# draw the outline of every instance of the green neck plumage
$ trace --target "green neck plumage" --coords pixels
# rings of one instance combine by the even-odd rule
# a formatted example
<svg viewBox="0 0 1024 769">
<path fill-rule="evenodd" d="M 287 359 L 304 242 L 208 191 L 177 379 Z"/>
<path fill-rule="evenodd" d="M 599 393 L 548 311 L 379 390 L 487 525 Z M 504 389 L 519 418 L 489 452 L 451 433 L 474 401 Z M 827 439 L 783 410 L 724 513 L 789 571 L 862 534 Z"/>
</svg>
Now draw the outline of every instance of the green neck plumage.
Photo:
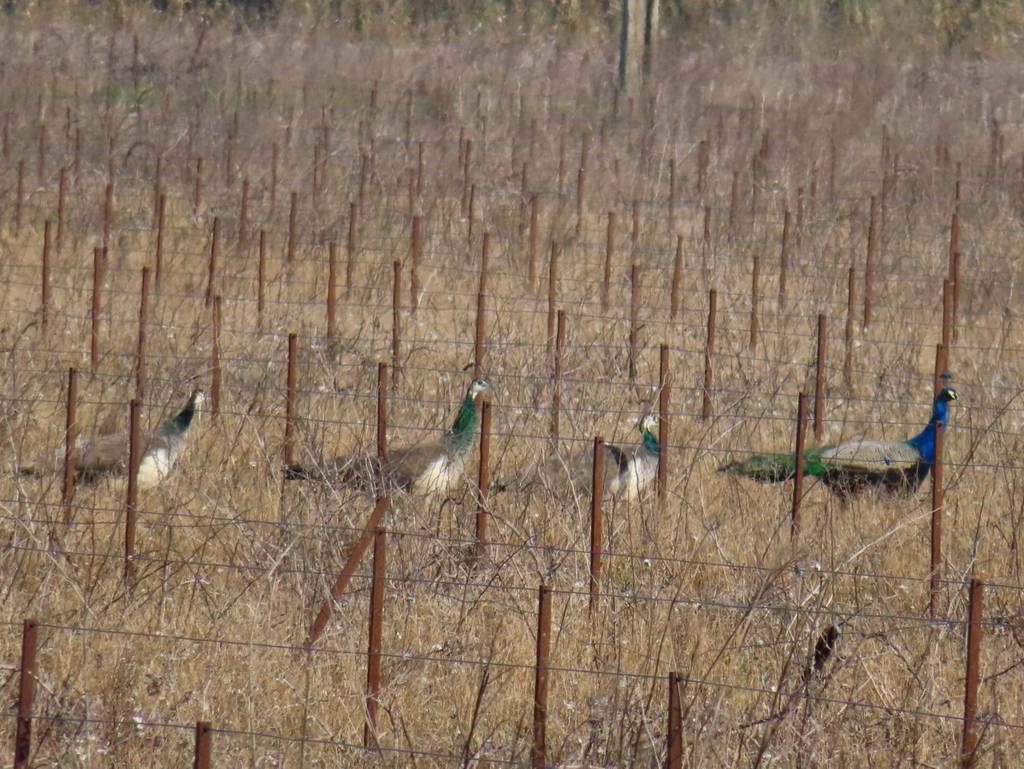
<svg viewBox="0 0 1024 769">
<path fill-rule="evenodd" d="M 174 417 L 164 423 L 162 430 L 166 432 L 175 432 L 180 433 L 187 430 L 195 414 L 195 397 L 191 397 L 189 401 L 181 411 Z"/>
<path fill-rule="evenodd" d="M 462 404 L 450 431 L 445 435 L 445 440 L 452 449 L 459 453 L 466 453 L 474 442 L 478 420 L 478 413 L 474 398 L 468 394 Z"/>
<path fill-rule="evenodd" d="M 649 429 L 644 429 L 642 432 L 644 449 L 653 454 L 658 455 L 660 454 L 660 444 L 658 438 Z"/>
</svg>

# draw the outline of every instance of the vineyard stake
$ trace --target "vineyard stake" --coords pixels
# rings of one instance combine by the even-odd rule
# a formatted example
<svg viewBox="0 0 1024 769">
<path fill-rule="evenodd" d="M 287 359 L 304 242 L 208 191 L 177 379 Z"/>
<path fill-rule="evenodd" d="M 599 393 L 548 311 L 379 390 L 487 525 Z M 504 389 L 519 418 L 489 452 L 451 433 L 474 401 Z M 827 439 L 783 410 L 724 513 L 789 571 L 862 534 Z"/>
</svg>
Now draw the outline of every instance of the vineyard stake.
<svg viewBox="0 0 1024 769">
<path fill-rule="evenodd" d="M 557 312 L 554 365 L 554 376 L 550 432 L 552 437 L 557 443 L 560 431 L 561 384 L 562 377 L 565 335 L 565 311 L 560 309 Z"/>
<path fill-rule="evenodd" d="M 819 313 L 817 324 L 817 344 L 815 384 L 814 419 L 814 435 L 816 443 L 820 444 L 823 432 L 823 424 L 825 404 L 824 397 L 825 364 L 827 356 L 827 319 L 824 313 Z"/>
<path fill-rule="evenodd" d="M 50 261 L 51 239 L 51 223 L 48 218 L 44 224 L 44 233 L 42 254 L 41 261 L 41 293 L 40 298 L 41 324 L 42 331 L 45 336 L 47 326 L 49 310 L 50 290 Z"/>
<path fill-rule="evenodd" d="M 212 739 L 212 728 L 209 722 L 201 721 L 197 721 L 195 729 L 194 750 L 194 758 L 193 769 L 209 769 L 211 765 Z"/>
<path fill-rule="evenodd" d="M 128 589 L 133 589 L 135 582 L 135 563 L 136 515 L 138 499 L 138 477 L 141 455 L 141 442 L 139 418 L 140 402 L 133 399 L 130 406 L 129 454 L 127 488 L 125 530 L 124 580 Z"/>
<path fill-rule="evenodd" d="M 393 391 L 397 391 L 399 384 L 400 373 L 401 339 L 401 318 L 400 314 L 401 296 L 401 264 L 400 260 L 393 260 L 392 315 L 392 379 L 391 383 Z"/>
<path fill-rule="evenodd" d="M 980 649 L 982 634 L 983 602 L 984 586 L 981 580 L 972 575 L 969 592 L 968 626 L 965 685 L 964 694 L 964 716 L 961 746 L 961 769 L 975 769 L 978 740 L 977 730 L 977 702 L 979 681 Z"/>
<path fill-rule="evenodd" d="M 637 347 L 638 343 L 640 290 L 639 279 L 639 265 L 635 262 L 631 265 L 630 278 L 630 311 L 629 338 L 628 342 L 629 348 L 628 368 L 629 378 L 631 382 L 636 380 L 637 372 Z"/>
<path fill-rule="evenodd" d="M 260 228 L 258 243 L 258 269 L 257 292 L 257 334 L 262 335 L 264 331 L 265 289 L 266 263 L 266 231 Z"/>
<path fill-rule="evenodd" d="M 786 303 L 787 274 L 788 270 L 790 233 L 791 227 L 791 214 L 788 208 L 784 211 L 784 217 L 781 248 L 779 280 L 779 297 L 778 302 L 780 314 L 784 312 Z"/>
<path fill-rule="evenodd" d="M 671 386 L 669 381 L 670 373 L 669 346 L 663 343 L 660 347 L 659 385 L 659 451 L 657 477 L 658 498 L 663 503 L 667 495 L 667 486 L 669 451 L 669 406 Z"/>
<path fill-rule="evenodd" d="M 546 726 L 551 620 L 551 599 L 550 588 L 543 584 L 539 588 L 538 614 L 535 671 L 535 682 L 533 716 L 533 745 L 531 754 L 533 769 L 546 769 Z"/>
<path fill-rule="evenodd" d="M 590 521 L 590 551 L 589 610 L 592 620 L 595 616 L 598 608 L 600 593 L 600 586 L 602 531 L 603 520 L 602 515 L 604 468 L 605 451 L 603 436 L 595 436 L 593 446 L 592 479 Z"/>
<path fill-rule="evenodd" d="M 536 275 L 539 227 L 538 221 L 539 215 L 538 207 L 539 203 L 538 195 L 534 193 L 530 199 L 530 214 L 528 276 L 530 291 L 532 294 L 536 289 Z"/>
<path fill-rule="evenodd" d="M 288 349 L 286 383 L 286 406 L 285 429 L 283 458 L 285 467 L 294 463 L 294 422 L 296 402 L 296 384 L 297 348 L 297 334 L 291 332 L 288 337 Z"/>
<path fill-rule="evenodd" d="M 90 357 L 90 368 L 94 372 L 98 364 L 99 354 L 99 318 L 101 311 L 101 292 L 102 272 L 103 250 L 97 246 L 94 250 L 93 267 L 93 280 L 91 310 Z"/>
<path fill-rule="evenodd" d="M 378 746 L 377 712 L 381 686 L 381 651 L 384 593 L 386 577 L 386 532 L 379 527 L 374 530 L 373 539 L 373 552 L 368 635 L 367 676 L 365 703 L 367 720 L 364 726 L 364 748 L 375 750 Z"/>
<path fill-rule="evenodd" d="M 210 307 L 213 298 L 216 279 L 217 260 L 219 247 L 219 217 L 215 216 L 213 219 L 210 251 L 208 263 L 208 279 L 204 301 L 205 307 Z"/>
<path fill-rule="evenodd" d="M 146 336 L 146 326 L 148 314 L 149 278 L 149 268 L 143 266 L 141 280 L 138 327 L 135 376 L 136 382 L 135 399 L 144 403 L 145 395 L 145 379 L 146 375 L 145 358 Z"/>
<path fill-rule="evenodd" d="M 347 256 L 345 275 L 347 298 L 351 293 L 354 265 L 356 258 L 356 242 L 358 215 L 359 210 L 355 202 L 350 202 L 349 207 L 349 215 L 346 244 Z"/>
<path fill-rule="evenodd" d="M 306 646 L 311 647 L 322 634 L 333 611 L 333 605 L 344 593 L 362 557 L 368 548 L 383 517 L 389 506 L 389 500 L 387 496 L 378 498 L 374 507 L 364 526 L 362 533 L 350 552 L 342 569 L 338 576 L 329 596 L 322 605 L 307 634 Z"/>
<path fill-rule="evenodd" d="M 610 285 L 612 266 L 614 257 L 615 239 L 616 215 L 614 211 L 608 211 L 607 218 L 606 243 L 603 278 L 602 307 L 602 311 L 607 311 L 610 299 Z"/>
<path fill-rule="evenodd" d="M 155 254 L 155 281 L 158 292 L 161 284 L 163 253 L 166 200 L 165 194 L 161 192 L 158 197 L 157 212 L 157 228 Z"/>
<path fill-rule="evenodd" d="M 794 481 L 791 516 L 791 539 L 795 541 L 799 537 L 800 523 L 800 508 L 803 490 L 803 476 L 806 420 L 805 415 L 805 393 L 799 392 L 798 403 L 796 433 L 796 448 Z"/>
<path fill-rule="evenodd" d="M 28 769 L 31 747 L 32 713 L 35 693 L 38 622 L 32 618 L 23 621 L 17 718 L 16 723 L 14 769 Z"/>
<path fill-rule="evenodd" d="M 871 196 L 870 203 L 869 226 L 864 281 L 864 300 L 863 325 L 865 329 L 870 326 L 872 315 L 872 293 L 874 273 L 874 265 L 877 245 L 878 217 L 878 200 L 876 196 Z"/>
<path fill-rule="evenodd" d="M 383 362 L 378 362 L 376 428 L 376 444 L 378 464 L 382 470 L 387 460 L 387 407 L 388 403 L 387 396 L 389 373 L 387 364 Z"/>
<path fill-rule="evenodd" d="M 751 279 L 751 312 L 750 316 L 748 349 L 752 354 L 756 349 L 757 341 L 759 333 L 759 318 L 758 314 L 759 306 L 759 288 L 761 264 L 761 254 L 756 250 L 753 256 L 753 265 Z"/>
<path fill-rule="evenodd" d="M 212 330 L 211 363 L 212 374 L 211 383 L 211 413 L 215 416 L 219 415 L 220 399 L 222 377 L 221 360 L 221 329 L 222 307 L 222 298 L 219 294 L 214 297 L 212 308 Z"/>
<path fill-rule="evenodd" d="M 475 534 L 476 538 L 476 558 L 483 558 L 486 552 L 487 530 L 487 511 L 489 499 L 489 452 L 492 416 L 491 404 L 488 400 L 484 400 L 482 406 L 480 434 L 480 449 L 478 475 L 479 498 L 476 516 Z"/>
<path fill-rule="evenodd" d="M 329 342 L 333 341 L 336 334 L 336 303 L 337 297 L 336 274 L 337 246 L 335 241 L 331 240 L 328 245 L 328 278 L 326 308 L 326 335 Z"/>
<path fill-rule="evenodd" d="M 670 320 L 674 322 L 678 319 L 679 311 L 680 293 L 682 285 L 683 265 L 683 240 L 682 235 L 677 234 L 676 239 L 676 246 L 673 264 L 673 269 L 670 288 Z"/>
<path fill-rule="evenodd" d="M 706 337 L 703 393 L 702 402 L 702 421 L 707 421 L 712 412 L 711 393 L 713 379 L 713 368 L 712 361 L 714 353 L 715 339 L 715 327 L 717 304 L 717 292 L 714 288 L 709 291 L 709 306 Z"/>
<path fill-rule="evenodd" d="M 58 189 L 57 212 L 56 240 L 55 242 L 57 253 L 61 253 L 63 248 L 65 221 L 66 181 L 66 167 L 61 167 L 59 174 Z"/>
<path fill-rule="evenodd" d="M 286 253 L 286 262 L 289 267 L 292 265 L 295 253 L 295 242 L 297 226 L 297 219 L 298 197 L 297 192 L 292 191 L 290 195 L 290 201 Z"/>
<path fill-rule="evenodd" d="M 65 441 L 62 493 L 63 523 L 69 525 L 71 518 L 71 506 L 74 500 L 76 471 L 77 412 L 78 371 L 72 366 L 68 371 Z"/>
<path fill-rule="evenodd" d="M 677 672 L 670 672 L 668 679 L 668 707 L 667 750 L 666 769 L 682 769 L 682 712 L 679 691 L 679 685 L 681 678 L 681 674 Z"/>
</svg>

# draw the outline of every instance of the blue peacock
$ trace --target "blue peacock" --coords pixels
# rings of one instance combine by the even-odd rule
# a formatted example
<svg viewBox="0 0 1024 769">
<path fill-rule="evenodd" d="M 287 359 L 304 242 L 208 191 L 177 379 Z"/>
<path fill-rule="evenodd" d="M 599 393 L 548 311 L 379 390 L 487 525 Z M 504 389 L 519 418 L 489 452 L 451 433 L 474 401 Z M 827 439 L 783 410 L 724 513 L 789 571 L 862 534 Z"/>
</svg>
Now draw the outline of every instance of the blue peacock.
<svg viewBox="0 0 1024 769">
<path fill-rule="evenodd" d="M 883 487 L 889 490 L 915 490 L 928 475 L 935 461 L 937 431 L 946 429 L 949 403 L 958 399 L 957 390 L 945 386 L 935 398 L 930 421 L 917 435 L 905 441 L 855 440 L 828 446 L 814 447 L 805 451 L 803 459 L 803 474 L 820 478 L 834 491 L 842 495 L 854 493 L 870 486 Z M 722 467 L 720 471 L 738 474 L 763 483 L 781 482 L 795 477 L 796 453 L 759 453 L 741 462 L 733 462 Z"/>
</svg>

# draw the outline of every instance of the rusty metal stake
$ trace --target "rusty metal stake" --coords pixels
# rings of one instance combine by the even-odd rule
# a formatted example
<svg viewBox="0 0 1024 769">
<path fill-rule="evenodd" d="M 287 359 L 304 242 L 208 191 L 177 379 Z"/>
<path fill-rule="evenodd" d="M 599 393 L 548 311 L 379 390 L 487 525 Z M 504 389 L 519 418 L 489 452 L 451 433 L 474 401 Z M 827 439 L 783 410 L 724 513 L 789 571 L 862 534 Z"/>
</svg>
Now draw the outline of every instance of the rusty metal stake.
<svg viewBox="0 0 1024 769">
<path fill-rule="evenodd" d="M 756 349 L 757 341 L 759 333 L 759 318 L 758 314 L 759 306 L 759 290 L 761 263 L 761 258 L 760 253 L 755 252 L 753 256 L 753 263 L 751 283 L 751 313 L 750 317 L 748 349 L 753 353 Z"/>
<path fill-rule="evenodd" d="M 482 403 L 480 434 L 480 449 L 478 473 L 478 479 L 479 497 L 475 525 L 476 547 L 476 558 L 483 558 L 486 553 L 488 505 L 489 501 L 489 450 L 492 418 L 491 403 L 486 400 Z"/>
<path fill-rule="evenodd" d="M 307 635 L 306 646 L 311 647 L 322 634 L 333 611 L 333 605 L 344 593 L 362 557 L 365 553 L 374 537 L 384 515 L 390 504 L 388 497 L 379 497 L 365 525 L 359 539 L 353 547 L 331 591 L 329 598 L 324 602 Z"/>
<path fill-rule="evenodd" d="M 73 502 L 75 489 L 76 457 L 77 425 L 77 407 L 78 371 L 73 367 L 68 370 L 65 443 L 65 450 L 63 472 L 62 497 L 63 519 L 65 525 L 71 522 L 71 506 Z"/>
<path fill-rule="evenodd" d="M 97 367 L 99 358 L 99 318 L 101 311 L 101 298 L 102 266 L 104 254 L 103 250 L 97 246 L 94 250 L 93 269 L 93 280 L 91 310 L 90 355 L 90 368 L 94 372 Z"/>
<path fill-rule="evenodd" d="M 398 389 L 401 370 L 400 364 L 401 354 L 401 317 L 400 313 L 401 299 L 401 262 L 394 259 L 393 264 L 392 318 L 392 379 L 391 384 L 394 391 Z"/>
<path fill-rule="evenodd" d="M 668 679 L 668 707 L 667 750 L 666 769 L 682 769 L 682 711 L 680 699 L 679 685 L 681 678 L 681 674 L 670 671 Z"/>
<path fill-rule="evenodd" d="M 336 243 L 333 239 L 328 246 L 328 278 L 326 308 L 326 338 L 332 342 L 336 334 L 336 305 L 337 297 L 336 274 L 337 248 Z"/>
<path fill-rule="evenodd" d="M 711 416 L 712 410 L 711 393 L 713 382 L 713 360 L 715 341 L 715 328 L 717 305 L 717 292 L 714 288 L 709 291 L 709 307 L 706 338 L 704 376 L 702 403 L 702 420 L 706 421 Z"/>
<path fill-rule="evenodd" d="M 597 435 L 594 440 L 593 450 L 590 529 L 590 555 L 589 612 L 593 618 L 598 608 L 600 593 L 601 552 L 603 536 L 602 531 L 603 520 L 602 515 L 605 448 L 603 437 Z"/>
<path fill-rule="evenodd" d="M 565 311 L 560 309 L 557 313 L 557 324 L 555 346 L 552 408 L 550 432 L 552 437 L 557 441 L 560 436 L 561 383 L 562 378 L 565 335 Z"/>
<path fill-rule="evenodd" d="M 214 216 L 212 226 L 212 233 L 210 251 L 208 265 L 208 278 L 204 302 L 206 307 L 210 307 L 215 292 L 214 288 L 216 280 L 216 274 L 219 240 L 219 217 Z"/>
<path fill-rule="evenodd" d="M 386 578 L 386 533 L 382 528 L 375 528 L 373 536 L 372 582 L 370 598 L 367 667 L 367 680 L 365 702 L 367 720 L 364 726 L 364 748 L 375 750 L 378 746 L 377 712 L 381 686 L 381 651 L 384 591 Z"/>
<path fill-rule="evenodd" d="M 878 223 L 878 201 L 877 196 L 871 196 L 870 201 L 869 226 L 864 281 L 864 295 L 863 328 L 869 327 L 872 319 L 872 293 L 874 273 L 874 264 L 876 255 Z"/>
<path fill-rule="evenodd" d="M 222 378 L 221 357 L 221 338 L 222 298 L 219 294 L 214 297 L 212 309 L 212 330 L 211 363 L 212 374 L 211 389 L 211 411 L 214 416 L 219 415 L 220 399 Z"/>
<path fill-rule="evenodd" d="M 286 409 L 283 460 L 286 467 L 294 463 L 294 423 L 296 404 L 296 388 L 297 346 L 297 334 L 291 332 L 288 337 L 288 349 L 286 383 Z"/>
<path fill-rule="evenodd" d="M 41 325 L 44 336 L 47 328 L 49 310 L 50 292 L 50 261 L 51 239 L 51 223 L 48 218 L 44 224 L 44 235 L 41 262 L 41 294 L 40 298 L 41 310 Z"/>
<path fill-rule="evenodd" d="M 825 404 L 824 399 L 825 364 L 827 355 L 827 317 L 819 312 L 817 326 L 817 344 L 814 413 L 814 435 L 816 443 L 820 444 L 823 433 L 823 424 Z"/>
<path fill-rule="evenodd" d="M 677 234 L 676 239 L 676 245 L 670 291 L 670 320 L 674 322 L 678 319 L 680 298 L 680 292 L 682 287 L 683 265 L 683 237 Z"/>
<path fill-rule="evenodd" d="M 136 514 L 138 498 L 138 475 L 141 457 L 141 439 L 139 417 L 140 403 L 136 400 L 132 400 L 130 407 L 129 454 L 127 488 L 125 534 L 124 579 L 128 589 L 134 588 L 135 578 L 135 567 L 134 563 L 136 531 Z"/>
<path fill-rule="evenodd" d="M 34 694 L 36 678 L 36 662 L 38 623 L 35 619 L 27 619 L 23 623 L 18 703 L 15 742 L 14 769 L 28 769 L 31 749 L 32 714 L 34 702 Z"/>
<path fill-rule="evenodd" d="M 149 271 L 148 267 L 143 267 L 141 279 L 136 362 L 135 379 L 136 377 L 135 399 L 143 403 L 145 399 L 145 386 L 146 370 L 145 363 L 146 327 L 148 312 L 149 278 Z"/>
<path fill-rule="evenodd" d="M 977 726 L 977 705 L 980 663 L 980 649 L 982 634 L 983 602 L 983 582 L 973 575 L 970 582 L 965 686 L 964 693 L 964 717 L 961 750 L 961 769 L 975 769 L 978 741 Z"/>
<path fill-rule="evenodd" d="M 209 769 L 211 765 L 212 739 L 212 728 L 209 722 L 201 721 L 197 721 L 195 729 L 194 754 L 194 761 L 193 765 L 194 769 Z"/>
<path fill-rule="evenodd" d="M 669 381 L 670 373 L 669 345 L 661 344 L 660 349 L 659 386 L 659 451 L 657 477 L 658 499 L 663 503 L 667 495 L 667 484 L 669 453 L 669 405 L 671 386 Z"/>
<path fill-rule="evenodd" d="M 634 262 L 631 267 L 630 276 L 630 316 L 628 350 L 628 371 L 630 382 L 635 381 L 637 376 L 637 353 L 639 326 L 640 286 L 640 276 L 638 264 Z"/>
<path fill-rule="evenodd" d="M 942 567 L 942 522 L 944 503 L 944 472 L 943 465 L 944 429 L 940 427 L 935 430 L 935 454 L 932 469 L 932 503 L 930 536 L 930 570 L 929 617 L 936 618 L 939 614 L 939 600 L 941 587 Z"/>
<path fill-rule="evenodd" d="M 796 448 L 794 481 L 791 516 L 791 537 L 794 541 L 799 537 L 800 523 L 800 509 L 803 492 L 803 479 L 806 419 L 805 414 L 805 394 L 800 392 L 798 398 L 798 404 L 796 434 Z"/>
<path fill-rule="evenodd" d="M 535 670 L 535 683 L 533 717 L 533 744 L 531 755 L 533 769 L 546 769 L 546 726 L 551 618 L 551 601 L 550 588 L 542 584 L 539 589 L 538 615 Z"/>
</svg>

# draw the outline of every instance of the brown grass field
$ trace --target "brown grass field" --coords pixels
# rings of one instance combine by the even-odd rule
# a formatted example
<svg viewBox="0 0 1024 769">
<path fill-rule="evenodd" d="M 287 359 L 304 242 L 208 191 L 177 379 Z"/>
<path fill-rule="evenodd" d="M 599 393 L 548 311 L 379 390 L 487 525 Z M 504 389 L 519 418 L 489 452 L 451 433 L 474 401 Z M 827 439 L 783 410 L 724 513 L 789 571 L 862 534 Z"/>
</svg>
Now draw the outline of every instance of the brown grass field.
<svg viewBox="0 0 1024 769">
<path fill-rule="evenodd" d="M 666 759 L 668 673 L 680 674 L 683 766 L 949 767 L 961 760 L 969 578 L 984 579 L 976 765 L 1012 768 L 1024 751 L 1024 561 L 1018 540 L 1024 513 L 1021 304 L 1024 240 L 1024 113 L 1017 58 L 900 58 L 883 50 L 777 54 L 743 46 L 664 46 L 645 92 L 615 96 L 615 42 L 485 32 L 359 41 L 341 28 L 286 18 L 267 28 L 130 15 L 117 26 L 58 15 L 0 26 L 2 161 L 0 165 L 0 437 L 6 450 L 0 486 L 0 663 L 5 763 L 13 752 L 23 619 L 40 622 L 30 767 L 191 767 L 196 720 L 213 724 L 212 767 L 531 766 L 539 585 L 553 590 L 545 762 L 553 767 L 662 766 Z M 491 478 L 499 480 L 556 448 L 549 435 L 555 386 L 549 310 L 565 310 L 559 451 L 587 454 L 593 437 L 633 444 L 640 415 L 657 407 L 660 344 L 670 348 L 670 434 L 666 494 L 633 505 L 605 500 L 601 604 L 588 612 L 590 499 L 553 491 L 492 493 L 485 556 L 473 559 L 477 453 L 455 499 L 395 496 L 388 529 L 377 752 L 363 748 L 371 556 L 367 552 L 320 640 L 305 649 L 306 633 L 374 504 L 359 490 L 282 483 L 288 333 L 298 334 L 295 457 L 301 460 L 374 447 L 377 362 L 392 361 L 392 262 L 401 262 L 399 381 L 389 400 L 389 442 L 404 445 L 445 430 L 472 375 L 483 233 L 490 233 L 482 370 L 492 384 Z M 934 619 L 929 614 L 930 484 L 907 496 L 871 492 L 844 502 L 806 478 L 798 538 L 790 536 L 791 483 L 764 486 L 715 471 L 730 458 L 793 447 L 798 391 L 814 397 L 817 315 L 828 318 L 823 440 L 909 437 L 928 420 L 954 209 L 961 220 L 956 336 L 947 363 L 960 394 L 946 439 L 941 582 Z M 79 432 L 125 430 L 136 381 L 141 268 L 156 269 L 155 199 L 166 194 L 160 283 L 149 292 L 142 425 L 147 428 L 179 408 L 193 386 L 212 387 L 212 313 L 204 303 L 214 220 L 218 221 L 215 292 L 222 297 L 220 414 L 206 406 L 182 460 L 166 483 L 139 493 L 134 586 L 123 580 L 126 487 L 116 480 L 78 486 L 66 523 L 59 478 L 21 478 L 17 467 L 63 442 L 68 367 L 79 369 Z M 105 188 L 113 184 L 96 367 L 90 365 L 93 250 L 103 245 Z M 718 291 L 710 419 L 701 419 L 709 290 Z M 870 197 L 879 199 L 871 325 L 863 324 Z M 822 672 L 805 678 L 818 633 L 841 620 L 846 630 Z M 424 222 L 418 309 L 412 310 L 411 211 Z M 327 339 L 328 251 L 337 242 L 337 333 Z M 48 312 L 40 311 L 45 221 L 51 223 Z M 608 212 L 617 214 L 607 302 L 602 303 Z M 536 285 L 530 286 L 529 199 L 537 194 Z M 677 235 L 683 244 L 677 318 L 669 317 Z M 265 307 L 258 332 L 259 231 L 265 232 Z M 750 343 L 752 268 L 759 259 L 757 333 Z M 631 295 L 637 296 L 635 377 L 629 375 Z M 785 296 L 780 296 L 784 212 L 790 211 Z M 849 268 L 855 269 L 851 339 L 846 339 Z M 291 194 L 297 201 L 292 261 L 287 262 Z M 359 209 L 353 250 L 347 246 L 351 202 Z M 550 243 L 560 249 L 550 305 Z M 582 219 L 577 223 L 579 170 L 585 162 Z M 240 224 L 242 182 L 249 182 L 247 222 Z M 58 190 L 63 168 L 67 193 L 59 226 Z M 423 181 L 409 199 L 422 146 Z"/>
</svg>

